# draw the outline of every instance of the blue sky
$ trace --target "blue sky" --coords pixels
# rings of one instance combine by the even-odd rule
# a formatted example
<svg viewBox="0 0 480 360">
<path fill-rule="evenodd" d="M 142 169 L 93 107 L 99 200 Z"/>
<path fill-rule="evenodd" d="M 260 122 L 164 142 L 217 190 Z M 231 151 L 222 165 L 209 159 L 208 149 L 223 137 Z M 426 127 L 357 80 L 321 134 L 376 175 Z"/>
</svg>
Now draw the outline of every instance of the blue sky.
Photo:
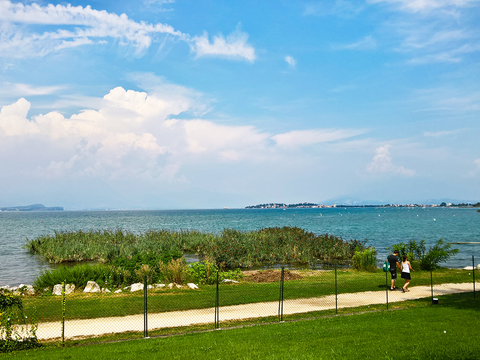
<svg viewBox="0 0 480 360">
<path fill-rule="evenodd" d="M 422 203 L 431 200 L 480 201 L 480 0 L 256 1 L 185 1 L 179 0 L 39 2 L 0 1 L 0 206 L 40 203 L 72 209 L 100 208 L 149 209 L 241 207 L 266 202 Z"/>
</svg>

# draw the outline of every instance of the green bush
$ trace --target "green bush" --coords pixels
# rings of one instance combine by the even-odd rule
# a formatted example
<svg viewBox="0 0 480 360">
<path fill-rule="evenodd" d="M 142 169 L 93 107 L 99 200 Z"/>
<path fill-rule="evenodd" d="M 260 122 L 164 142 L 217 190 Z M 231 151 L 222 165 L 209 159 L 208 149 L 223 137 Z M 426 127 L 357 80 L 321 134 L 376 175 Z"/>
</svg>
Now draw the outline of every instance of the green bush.
<svg viewBox="0 0 480 360">
<path fill-rule="evenodd" d="M 439 267 L 439 264 L 446 261 L 453 255 L 457 254 L 459 251 L 459 249 L 451 249 L 452 245 L 444 242 L 444 240 L 440 238 L 432 248 L 431 246 L 428 252 L 420 261 L 420 266 L 422 270 L 433 270 Z"/>
<path fill-rule="evenodd" d="M 7 292 L 2 289 L 0 292 L 0 353 L 9 352 L 19 350 L 29 349 L 42 346 L 38 342 L 36 335 L 36 331 L 38 326 L 34 321 L 26 322 L 27 318 L 24 314 L 22 300 L 19 296 Z"/>
<path fill-rule="evenodd" d="M 357 248 L 353 257 L 352 258 L 352 265 L 353 269 L 360 270 L 375 271 L 377 267 L 376 265 L 377 261 L 377 251 L 373 248 L 368 248 L 361 252 Z"/>
<path fill-rule="evenodd" d="M 407 255 L 408 259 L 411 261 L 420 260 L 425 256 L 426 248 L 426 243 L 423 239 L 418 242 L 414 240 L 409 240 L 407 244 L 403 243 L 393 244 L 392 246 L 392 250 L 399 250 L 399 258 L 401 262 L 403 255 Z"/>
<path fill-rule="evenodd" d="M 52 288 L 54 285 L 62 283 L 64 281 L 67 283 L 75 284 L 76 287 L 85 287 L 88 281 L 94 281 L 98 283 L 100 287 L 115 288 L 125 284 L 136 282 L 139 278 L 136 274 L 118 267 L 102 264 L 82 264 L 74 266 L 63 266 L 50 270 L 46 270 L 35 279 L 34 286 L 41 289 L 48 287 Z"/>
<path fill-rule="evenodd" d="M 218 274 L 218 280 L 222 281 L 226 279 L 229 279 L 237 281 L 243 279 L 243 275 L 242 271 L 238 268 L 234 270 L 224 271 L 220 271 L 218 267 L 214 262 L 210 262 L 208 260 L 201 262 L 197 262 L 189 264 L 189 275 L 191 279 L 194 283 L 201 284 L 207 284 L 211 285 L 216 283 L 217 279 L 217 272 Z"/>
<path fill-rule="evenodd" d="M 407 256 L 415 270 L 418 266 L 422 270 L 432 270 L 440 267 L 439 264 L 448 260 L 452 256 L 458 253 L 460 249 L 451 249 L 452 245 L 444 242 L 444 240 L 440 238 L 427 252 L 426 249 L 425 240 L 421 240 L 417 243 L 415 240 L 411 240 L 406 244 L 403 243 L 393 244 L 391 249 L 399 251 L 399 257 L 401 262 L 403 254 Z"/>
</svg>

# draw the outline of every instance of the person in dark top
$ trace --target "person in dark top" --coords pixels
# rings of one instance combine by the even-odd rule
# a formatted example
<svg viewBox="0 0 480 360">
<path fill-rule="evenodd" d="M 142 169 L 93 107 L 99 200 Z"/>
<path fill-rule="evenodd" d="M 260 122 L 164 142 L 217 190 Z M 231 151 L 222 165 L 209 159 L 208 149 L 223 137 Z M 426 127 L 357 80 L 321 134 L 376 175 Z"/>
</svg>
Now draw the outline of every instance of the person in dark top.
<svg viewBox="0 0 480 360">
<path fill-rule="evenodd" d="M 387 260 L 390 264 L 390 271 L 389 269 L 391 276 L 391 286 L 390 290 L 396 290 L 395 286 L 395 282 L 397 278 L 397 267 L 400 268 L 399 260 L 398 258 L 399 252 L 398 250 L 394 250 L 393 254 L 389 255 L 387 259 Z"/>
</svg>

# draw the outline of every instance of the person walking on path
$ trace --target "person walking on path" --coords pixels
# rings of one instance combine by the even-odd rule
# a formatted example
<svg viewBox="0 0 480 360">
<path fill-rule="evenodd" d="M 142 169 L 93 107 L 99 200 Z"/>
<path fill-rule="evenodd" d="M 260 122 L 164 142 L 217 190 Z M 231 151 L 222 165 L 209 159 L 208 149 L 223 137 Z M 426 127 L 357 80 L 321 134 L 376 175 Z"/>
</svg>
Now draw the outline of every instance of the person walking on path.
<svg viewBox="0 0 480 360">
<path fill-rule="evenodd" d="M 387 260 L 390 264 L 390 271 L 389 269 L 391 276 L 391 286 L 390 290 L 396 290 L 395 283 L 395 282 L 397 278 L 397 267 L 400 268 L 399 260 L 398 258 L 399 252 L 398 250 L 394 250 L 393 254 L 392 254 L 388 256 Z"/>
<path fill-rule="evenodd" d="M 401 290 L 404 292 L 409 292 L 408 287 L 410 283 L 411 279 L 411 274 L 409 272 L 414 271 L 411 265 L 410 261 L 408 261 L 407 256 L 403 254 L 402 269 L 401 276 L 405 281 L 405 283 Z"/>
</svg>

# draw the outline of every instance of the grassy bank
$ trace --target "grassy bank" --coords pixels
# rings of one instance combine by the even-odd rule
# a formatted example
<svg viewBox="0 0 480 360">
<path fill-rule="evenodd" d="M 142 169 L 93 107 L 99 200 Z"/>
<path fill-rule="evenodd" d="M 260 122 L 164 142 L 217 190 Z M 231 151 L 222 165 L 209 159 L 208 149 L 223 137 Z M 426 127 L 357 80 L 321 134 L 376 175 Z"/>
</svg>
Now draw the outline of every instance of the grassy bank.
<svg viewBox="0 0 480 360">
<path fill-rule="evenodd" d="M 50 348 L 3 355 L 7 359 L 58 359 L 82 357 L 84 359 L 110 359 L 114 358 L 133 359 L 169 358 L 174 359 L 192 358 L 199 359 L 225 358 L 232 359 L 412 359 L 477 359 L 480 352 L 480 345 L 476 336 L 480 331 L 480 322 L 471 319 L 478 319 L 480 308 L 480 300 L 472 301 L 472 294 L 445 295 L 438 306 L 422 300 L 417 301 L 418 306 L 403 310 L 385 311 L 361 314 L 353 316 L 341 316 L 319 319 L 192 334 L 164 338 L 150 339 L 98 345 L 67 348 Z"/>
</svg>

